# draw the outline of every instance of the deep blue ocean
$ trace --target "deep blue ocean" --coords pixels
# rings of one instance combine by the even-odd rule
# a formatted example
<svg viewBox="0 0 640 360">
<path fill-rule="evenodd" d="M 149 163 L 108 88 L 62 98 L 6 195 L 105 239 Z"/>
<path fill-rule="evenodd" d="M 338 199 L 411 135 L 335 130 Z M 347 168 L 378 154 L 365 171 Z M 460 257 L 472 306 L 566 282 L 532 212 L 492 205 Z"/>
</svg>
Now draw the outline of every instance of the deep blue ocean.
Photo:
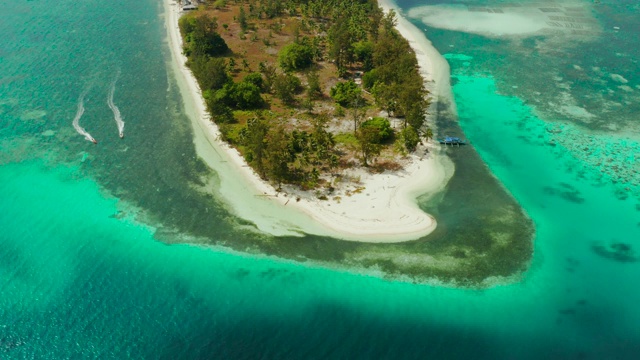
<svg viewBox="0 0 640 360">
<path fill-rule="evenodd" d="M 399 5 L 451 64 L 453 90 L 463 135 L 536 223 L 535 252 L 530 269 L 518 283 L 477 290 L 415 284 L 260 255 L 233 252 L 225 248 L 166 243 L 173 237 L 192 237 L 195 244 L 203 227 L 216 232 L 221 240 L 241 242 L 250 235 L 215 200 L 187 191 L 204 171 L 193 150 L 189 123 L 169 69 L 162 3 L 150 0 L 132 2 L 76 1 L 0 1 L 0 235 L 0 359 L 257 359 L 272 359 L 636 359 L 640 350 L 640 199 L 640 64 L 640 8 L 633 1 L 399 1 Z M 124 117 L 126 137 L 121 140 L 107 100 L 115 80 L 114 101 Z M 72 127 L 81 101 L 84 109 L 78 123 L 99 142 L 94 146 Z M 513 29 L 525 25 L 537 31 L 529 35 Z M 442 24 L 437 16 L 446 16 L 455 26 Z M 180 234 L 175 228 L 189 228 L 190 234 Z"/>
</svg>

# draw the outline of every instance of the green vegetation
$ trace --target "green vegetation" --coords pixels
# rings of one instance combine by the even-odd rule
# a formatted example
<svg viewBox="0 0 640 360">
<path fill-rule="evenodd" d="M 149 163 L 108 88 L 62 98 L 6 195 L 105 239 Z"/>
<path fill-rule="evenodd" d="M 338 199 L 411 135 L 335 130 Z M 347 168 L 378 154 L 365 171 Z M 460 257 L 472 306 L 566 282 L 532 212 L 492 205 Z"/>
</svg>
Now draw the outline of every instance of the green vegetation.
<svg viewBox="0 0 640 360">
<path fill-rule="evenodd" d="M 361 97 L 362 92 L 359 86 L 355 82 L 350 80 L 346 82 L 341 82 L 337 84 L 330 91 L 330 96 L 339 104 L 344 107 L 349 107 L 354 105 L 355 101 Z"/>
<path fill-rule="evenodd" d="M 203 91 L 210 90 L 217 90 L 223 88 L 227 83 L 231 82 L 231 78 L 226 70 L 227 66 L 226 61 L 222 58 L 211 58 L 207 56 L 200 56 L 189 62 L 189 64 L 195 76 L 199 81 L 200 86 Z"/>
<path fill-rule="evenodd" d="M 183 16 L 181 23 L 188 63 L 200 83 L 212 120 L 218 124 L 222 138 L 238 150 L 259 175 L 269 179 L 276 187 L 289 183 L 315 192 L 318 198 L 339 201 L 367 189 L 357 184 L 358 179 L 343 173 L 344 169 L 366 163 L 372 171 L 397 170 L 394 160 L 415 149 L 420 142 L 433 137 L 433 133 L 424 121 L 427 105 L 413 53 L 404 39 L 394 31 L 394 15 L 385 15 L 373 0 L 214 0 Z M 457 286 L 487 286 L 486 278 L 494 285 L 497 277 L 510 276 L 524 271 L 531 258 L 533 226 L 514 200 L 507 194 L 473 150 L 451 152 L 451 159 L 464 174 L 451 178 L 441 198 L 421 202 L 421 207 L 438 218 L 439 226 L 426 238 L 398 244 L 371 244 L 308 236 L 302 241 L 296 237 L 265 238 L 248 231 L 246 236 L 232 238 L 215 236 L 228 219 L 224 217 L 213 222 L 176 222 L 172 225 L 203 238 L 218 239 L 225 245 L 240 251 L 255 251 L 295 260 L 306 259 L 347 267 L 372 269 L 390 278 L 399 277 L 416 281 L 437 278 Z M 207 36 L 193 36 L 195 19 L 204 15 L 222 25 L 217 30 L 230 50 L 204 51 L 192 42 Z M 281 66 L 278 57 L 286 45 L 294 42 L 309 47 L 313 52 L 312 63 L 305 68 L 288 71 Z M 361 100 L 340 105 L 329 95 L 331 87 L 352 80 L 357 84 L 361 76 Z M 258 87 L 264 103 L 257 108 L 239 109 L 235 101 L 227 99 L 220 90 L 240 90 L 256 101 L 254 87 L 226 85 L 242 82 Z M 381 127 L 364 125 L 369 118 L 394 116 L 394 133 L 386 140 L 381 140 Z M 286 73 L 297 89 L 282 100 L 282 89 L 274 86 Z M 199 194 L 184 193 L 185 199 L 201 213 L 212 205 L 208 202 L 198 205 Z M 174 153 L 181 162 L 195 156 L 180 156 L 184 151 Z M 343 193 L 331 193 L 339 184 L 348 190 Z M 212 32 L 209 37 L 214 44 L 221 42 Z M 173 209 L 165 218 L 176 219 Z M 455 123 L 441 123 L 459 130 Z M 242 21 L 241 6 L 247 18 Z M 162 154 L 173 154 L 169 147 Z M 197 173 L 191 182 L 198 183 Z"/>
<path fill-rule="evenodd" d="M 356 137 L 353 133 L 341 133 L 334 136 L 335 141 L 338 143 L 344 144 L 348 146 L 355 147 L 358 145 L 358 141 Z"/>
<path fill-rule="evenodd" d="M 276 97 L 280 99 L 284 104 L 288 105 L 292 105 L 295 101 L 295 94 L 299 93 L 302 88 L 301 81 L 295 76 L 291 74 L 281 74 L 277 75 L 273 81 L 273 89 Z"/>
<path fill-rule="evenodd" d="M 390 122 L 385 118 L 380 117 L 376 117 L 362 123 L 361 126 L 363 128 L 369 128 L 373 129 L 378 132 L 374 142 L 379 144 L 385 141 L 390 139 L 393 134 L 393 129 L 391 129 Z"/>
<path fill-rule="evenodd" d="M 282 69 L 287 72 L 299 70 L 307 68 L 313 63 L 313 51 L 310 46 L 297 43 L 291 43 L 283 48 L 280 52 L 278 58 L 279 64 Z"/>
<path fill-rule="evenodd" d="M 316 72 L 309 72 L 307 75 L 307 81 L 308 85 L 307 90 L 308 98 L 311 100 L 315 100 L 323 96 L 318 73 Z"/>
<path fill-rule="evenodd" d="M 362 63 L 362 67 L 363 71 L 369 71 L 373 69 L 374 65 L 373 60 L 374 46 L 373 42 L 369 41 L 360 41 L 353 44 L 354 54 L 356 60 Z"/>
<path fill-rule="evenodd" d="M 216 0 L 215 2 L 214 0 L 213 6 L 215 9 L 219 9 L 223 8 L 227 5 L 227 1 L 225 0 Z"/>
<path fill-rule="evenodd" d="M 229 50 L 227 44 L 217 32 L 217 19 L 205 15 L 195 17 L 182 17 L 179 21 L 179 26 L 184 39 L 184 51 L 188 58 L 197 58 L 201 56 L 210 56 L 214 57 L 226 54 Z"/>
<path fill-rule="evenodd" d="M 233 123 L 236 121 L 231 108 L 226 104 L 224 100 L 219 97 L 215 92 L 208 90 L 203 93 L 207 107 L 207 108 L 211 115 L 214 122 L 218 124 L 226 124 Z"/>
<path fill-rule="evenodd" d="M 261 74 L 259 73 L 251 73 L 247 75 L 246 75 L 242 82 L 245 82 L 250 83 L 254 85 L 260 89 L 264 89 L 265 84 Z"/>
<path fill-rule="evenodd" d="M 247 21 L 247 17 L 243 6 L 240 8 L 240 12 L 238 16 L 238 22 L 243 32 L 245 32 L 247 31 L 249 26 Z"/>
<path fill-rule="evenodd" d="M 228 83 L 221 89 L 215 92 L 214 97 L 227 106 L 234 109 L 256 109 L 262 107 L 264 103 L 264 101 L 260 95 L 261 91 L 259 87 L 252 83 L 247 81 L 243 81 L 236 83 Z"/>
<path fill-rule="evenodd" d="M 416 148 L 420 140 L 418 133 L 417 133 L 413 127 L 409 126 L 402 130 L 401 135 L 402 138 L 404 143 L 405 148 L 409 151 L 415 151 Z"/>
<path fill-rule="evenodd" d="M 379 155 L 381 151 L 381 140 L 380 131 L 374 127 L 367 126 L 365 127 L 361 127 L 356 133 L 356 137 L 358 141 L 358 146 L 361 153 L 361 158 L 363 162 L 364 166 L 368 166 L 371 159 Z"/>
<path fill-rule="evenodd" d="M 326 176 L 337 168 L 351 167 L 358 161 L 369 167 L 383 152 L 385 159 L 415 150 L 422 135 L 433 135 L 424 123 L 428 103 L 414 54 L 408 43 L 395 29 L 395 13 L 384 14 L 375 0 L 248 0 L 243 2 L 217 1 L 181 18 L 180 23 L 188 62 L 201 87 L 211 119 L 219 125 L 223 138 L 237 148 L 259 175 L 277 185 L 292 183 L 308 189 L 331 185 Z M 400 119 L 401 129 L 392 129 L 388 118 L 378 116 L 381 110 Z M 344 125 L 339 122 L 350 122 L 351 133 L 344 133 Z M 218 33 L 218 16 L 225 25 L 222 33 Z M 330 83 L 329 97 L 325 97 L 325 85 Z"/>
<path fill-rule="evenodd" d="M 270 92 L 277 73 L 275 66 L 261 62 L 259 65 L 259 70 L 262 75 L 263 75 L 264 79 L 263 87 L 266 92 Z"/>
</svg>

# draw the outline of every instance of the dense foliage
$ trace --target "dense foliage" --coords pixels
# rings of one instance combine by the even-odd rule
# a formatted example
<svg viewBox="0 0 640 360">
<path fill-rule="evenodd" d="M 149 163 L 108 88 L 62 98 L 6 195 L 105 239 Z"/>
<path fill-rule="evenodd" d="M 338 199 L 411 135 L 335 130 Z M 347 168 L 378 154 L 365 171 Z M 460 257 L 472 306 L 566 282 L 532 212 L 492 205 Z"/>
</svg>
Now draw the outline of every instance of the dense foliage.
<svg viewBox="0 0 640 360">
<path fill-rule="evenodd" d="M 276 76 L 274 80 L 272 85 L 275 96 L 281 100 L 285 104 L 289 105 L 293 104 L 295 100 L 294 95 L 301 91 L 302 86 L 299 78 L 291 74 L 281 74 Z"/>
<path fill-rule="evenodd" d="M 358 141 L 358 146 L 361 153 L 361 158 L 365 166 L 369 165 L 370 160 L 376 157 L 380 154 L 382 148 L 380 144 L 381 140 L 379 131 L 373 127 L 362 127 L 356 132 L 356 136 Z"/>
<path fill-rule="evenodd" d="M 346 82 L 341 82 L 335 85 L 330 91 L 330 96 L 339 104 L 344 107 L 353 106 L 355 101 L 360 97 L 361 93 L 361 89 L 355 82 L 350 80 Z"/>
<path fill-rule="evenodd" d="M 428 103 L 414 53 L 407 42 L 395 29 L 395 13 L 384 14 L 375 0 L 236 0 L 233 20 L 241 30 L 228 41 L 251 41 L 269 48 L 274 46 L 273 33 L 283 34 L 285 25 L 290 41 L 277 52 L 277 61 L 264 61 L 250 65 L 246 52 L 230 55 L 230 50 L 218 32 L 216 19 L 196 12 L 184 16 L 180 21 L 188 63 L 201 86 L 212 120 L 219 124 L 223 138 L 237 147 L 257 173 L 277 184 L 296 183 L 305 188 L 314 188 L 322 181 L 320 175 L 330 171 L 344 161 L 344 148 L 336 149 L 336 138 L 329 130 L 327 105 L 334 101 L 334 114 L 353 123 L 352 134 L 339 134 L 342 141 L 349 138 L 347 148 L 355 152 L 366 167 L 394 140 L 409 151 L 415 150 L 422 134 L 433 136 L 424 123 Z M 404 120 L 396 138 L 387 118 L 377 117 L 364 121 L 368 110 L 370 116 L 374 106 Z M 305 129 L 293 127 L 289 119 L 300 115 L 307 110 Z M 323 94 L 323 84 L 332 83 L 328 99 Z M 259 41 L 258 31 L 267 27 L 270 33 Z M 225 12 L 226 3 L 216 1 L 212 6 Z M 323 102 L 321 113 L 314 113 L 314 103 Z M 328 78 L 326 68 L 334 69 L 335 74 Z M 230 32 L 230 24 L 223 24 L 224 31 Z M 271 113 L 274 103 L 280 113 Z M 240 81 L 238 73 L 245 73 Z M 323 79 L 318 75 L 325 71 Z M 361 77 L 361 85 L 355 81 Z"/>
<path fill-rule="evenodd" d="M 212 57 L 224 55 L 229 51 L 227 44 L 217 32 L 217 20 L 206 15 L 195 17 L 182 17 L 179 21 L 179 26 L 184 39 L 184 52 L 190 58 L 197 58 L 201 56 L 210 56 Z"/>
<path fill-rule="evenodd" d="M 390 139 L 393 134 L 393 129 L 391 128 L 389 120 L 385 118 L 379 117 L 375 117 L 362 123 L 361 126 L 363 128 L 369 128 L 374 129 L 378 133 L 375 139 L 375 143 L 381 143 L 385 141 Z"/>
<path fill-rule="evenodd" d="M 279 53 L 278 60 L 281 68 L 286 72 L 304 69 L 310 66 L 313 61 L 313 49 L 309 46 L 297 43 L 291 43 L 283 48 Z"/>
<path fill-rule="evenodd" d="M 245 157 L 261 176 L 270 179 L 279 185 L 283 183 L 296 183 L 306 188 L 313 188 L 317 186 L 320 172 L 336 167 L 338 156 L 334 148 L 335 144 L 332 134 L 326 130 L 326 117 L 320 117 L 314 120 L 312 131 L 294 130 L 290 131 L 280 124 L 272 124 L 264 118 L 263 113 L 258 113 L 256 117 L 249 120 L 246 125 L 242 127 L 238 134 L 232 134 L 226 131 L 227 141 L 243 146 Z"/>
<path fill-rule="evenodd" d="M 222 102 L 231 108 L 238 109 L 254 109 L 259 108 L 265 103 L 260 94 L 261 91 L 259 87 L 252 83 L 247 81 L 242 81 L 237 83 L 232 82 L 227 84 L 221 89 L 217 91 L 214 96 Z"/>
<path fill-rule="evenodd" d="M 190 61 L 189 65 L 194 75 L 198 80 L 201 88 L 203 91 L 210 90 L 217 90 L 223 88 L 227 83 L 231 82 L 231 78 L 228 74 L 226 61 L 222 58 L 213 58 L 206 56 L 199 56 Z"/>
<path fill-rule="evenodd" d="M 259 73 L 255 73 L 255 72 L 247 75 L 243 80 L 245 82 L 251 83 L 261 89 L 264 89 L 265 84 L 261 74 Z"/>
<path fill-rule="evenodd" d="M 413 127 L 409 126 L 402 130 L 401 135 L 405 148 L 409 151 L 415 151 L 420 139 L 418 134 Z"/>
</svg>

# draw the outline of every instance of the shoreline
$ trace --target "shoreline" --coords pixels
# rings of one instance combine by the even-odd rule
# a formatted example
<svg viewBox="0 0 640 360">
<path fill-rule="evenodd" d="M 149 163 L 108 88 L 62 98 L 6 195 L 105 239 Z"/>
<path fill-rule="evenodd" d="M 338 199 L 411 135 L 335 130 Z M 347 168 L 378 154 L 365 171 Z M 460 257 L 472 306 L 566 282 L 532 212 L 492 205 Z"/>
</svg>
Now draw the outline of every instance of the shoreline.
<svg viewBox="0 0 640 360">
<path fill-rule="evenodd" d="M 364 189 L 359 192 L 348 192 L 343 185 L 334 195 L 341 199 L 319 200 L 312 193 L 285 187 L 288 194 L 276 192 L 273 186 L 261 179 L 246 163 L 238 151 L 222 141 L 217 126 L 210 120 L 198 85 L 190 70 L 185 66 L 186 58 L 182 53 L 182 41 L 178 26 L 178 20 L 181 14 L 178 5 L 171 0 L 163 0 L 168 44 L 171 50 L 172 66 L 185 106 L 185 111 L 192 123 L 196 152 L 207 165 L 217 172 L 217 181 L 208 190 L 216 193 L 234 215 L 254 223 L 260 231 L 278 236 L 301 236 L 311 234 L 331 237 L 344 240 L 377 243 L 389 243 L 415 240 L 432 232 L 438 224 L 434 218 L 420 209 L 417 204 L 417 197 L 426 194 L 435 194 L 442 190 L 454 172 L 452 162 L 433 144 L 422 145 L 415 153 L 408 156 L 409 162 L 401 171 L 371 175 L 363 169 L 350 170 L 348 175 L 361 178 L 357 186 Z M 432 96 L 437 99 L 445 94 L 442 87 L 448 85 L 448 63 L 445 69 L 438 60 L 446 62 L 430 44 L 422 32 L 398 14 L 398 30 L 409 42 L 416 52 L 421 73 Z M 380 5 L 387 12 L 391 6 L 387 1 L 379 1 Z M 438 55 L 434 60 L 429 56 L 434 52 Z M 447 78 L 445 83 L 440 82 L 441 78 Z"/>
<path fill-rule="evenodd" d="M 420 73 L 425 80 L 425 85 L 434 100 L 431 105 L 430 114 L 437 114 L 436 107 L 438 100 L 444 100 L 449 104 L 453 113 L 457 113 L 450 82 L 450 68 L 449 64 L 433 45 L 423 32 L 410 22 L 397 6 L 394 0 L 377 0 L 378 4 L 386 14 L 392 9 L 396 12 L 397 23 L 396 28 L 401 35 L 408 41 L 416 56 L 420 70 Z"/>
</svg>

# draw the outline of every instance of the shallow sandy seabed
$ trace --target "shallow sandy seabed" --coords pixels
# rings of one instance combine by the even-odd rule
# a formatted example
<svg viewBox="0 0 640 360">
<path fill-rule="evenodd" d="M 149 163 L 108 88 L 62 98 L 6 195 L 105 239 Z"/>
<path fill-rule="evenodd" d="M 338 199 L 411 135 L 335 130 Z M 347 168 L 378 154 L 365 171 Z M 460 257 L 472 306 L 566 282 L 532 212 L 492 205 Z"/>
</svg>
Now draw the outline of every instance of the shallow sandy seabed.
<svg viewBox="0 0 640 360">
<path fill-rule="evenodd" d="M 410 18 L 419 19 L 425 24 L 437 28 L 476 34 L 494 38 L 503 38 L 508 37 L 517 38 L 545 34 L 553 34 L 568 38 L 598 36 L 602 29 L 596 18 L 593 17 L 590 3 L 580 0 L 561 0 L 557 1 L 523 3 L 518 6 L 508 3 L 497 3 L 491 6 L 468 6 L 456 4 L 425 5 L 412 8 L 406 13 Z"/>
</svg>

